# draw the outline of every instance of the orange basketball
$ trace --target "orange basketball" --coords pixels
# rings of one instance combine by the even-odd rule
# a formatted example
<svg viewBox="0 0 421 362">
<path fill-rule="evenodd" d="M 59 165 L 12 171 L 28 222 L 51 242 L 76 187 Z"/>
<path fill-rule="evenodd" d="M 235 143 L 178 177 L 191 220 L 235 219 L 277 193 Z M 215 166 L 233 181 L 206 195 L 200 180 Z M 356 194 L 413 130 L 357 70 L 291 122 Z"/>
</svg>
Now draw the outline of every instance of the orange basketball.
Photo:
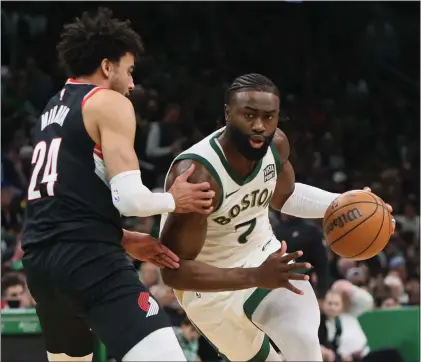
<svg viewBox="0 0 421 362">
<path fill-rule="evenodd" d="M 359 190 L 354 190 L 342 194 L 332 202 L 325 213 L 323 221 L 323 229 L 325 238 L 332 251 L 342 257 L 355 260 L 363 260 L 371 258 L 381 252 L 387 244 L 392 233 L 392 217 L 385 204 L 380 198 L 370 192 Z"/>
</svg>

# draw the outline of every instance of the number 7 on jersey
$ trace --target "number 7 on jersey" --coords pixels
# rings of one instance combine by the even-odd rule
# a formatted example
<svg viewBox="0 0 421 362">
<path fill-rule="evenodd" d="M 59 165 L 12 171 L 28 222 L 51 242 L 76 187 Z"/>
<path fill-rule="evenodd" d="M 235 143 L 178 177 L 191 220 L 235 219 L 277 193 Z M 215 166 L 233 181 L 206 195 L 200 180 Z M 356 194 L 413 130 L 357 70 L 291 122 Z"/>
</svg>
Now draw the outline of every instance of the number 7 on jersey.
<svg viewBox="0 0 421 362">
<path fill-rule="evenodd" d="M 238 231 L 239 229 L 243 229 L 245 230 L 238 238 L 238 242 L 242 244 L 244 244 L 248 242 L 247 238 L 253 231 L 256 225 L 256 218 L 255 218 L 245 222 L 244 222 L 235 226 L 235 230 Z"/>
<path fill-rule="evenodd" d="M 46 191 L 48 196 L 54 196 L 54 185 L 57 179 L 57 165 L 58 155 L 62 139 L 60 138 L 56 138 L 52 140 L 47 154 L 47 145 L 45 141 L 42 141 L 37 144 L 33 152 L 31 164 L 35 164 L 31 177 L 28 189 L 28 201 L 35 200 L 41 198 L 41 192 L 37 189 L 36 189 L 38 181 L 38 176 L 44 165 L 44 171 L 42 179 L 40 183 L 47 183 Z M 46 164 L 44 164 L 46 153 L 47 155 Z"/>
</svg>

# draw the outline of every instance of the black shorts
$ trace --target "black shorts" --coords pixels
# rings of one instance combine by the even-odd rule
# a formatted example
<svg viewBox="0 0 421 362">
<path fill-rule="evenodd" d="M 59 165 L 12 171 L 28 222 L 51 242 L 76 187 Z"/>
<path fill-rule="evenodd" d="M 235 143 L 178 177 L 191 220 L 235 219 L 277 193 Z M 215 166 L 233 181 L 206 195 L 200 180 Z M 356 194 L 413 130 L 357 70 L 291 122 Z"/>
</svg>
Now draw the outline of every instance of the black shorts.
<svg viewBox="0 0 421 362">
<path fill-rule="evenodd" d="M 138 274 L 126 256 L 123 248 L 119 245 L 114 245 L 87 241 L 83 243 L 77 242 L 57 242 L 52 245 L 29 246 L 24 253 L 23 262 L 29 289 L 37 304 L 36 309 L 45 338 L 47 351 L 51 353 L 63 353 L 75 357 L 85 356 L 93 352 L 94 342 L 94 335 L 104 344 L 111 355 L 119 361 L 134 346 L 145 337 L 155 330 L 170 326 L 169 320 L 156 301 L 149 293 L 147 288 L 140 282 Z"/>
</svg>

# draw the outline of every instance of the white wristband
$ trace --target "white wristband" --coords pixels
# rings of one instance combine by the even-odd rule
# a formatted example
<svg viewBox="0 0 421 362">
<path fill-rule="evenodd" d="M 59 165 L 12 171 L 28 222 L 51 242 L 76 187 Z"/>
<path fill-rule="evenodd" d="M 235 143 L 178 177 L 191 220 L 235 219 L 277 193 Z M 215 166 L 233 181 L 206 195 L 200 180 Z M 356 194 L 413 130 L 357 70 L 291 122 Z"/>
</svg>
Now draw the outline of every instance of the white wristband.
<svg viewBox="0 0 421 362">
<path fill-rule="evenodd" d="M 122 215 L 127 216 L 134 216 L 143 217 L 172 212 L 175 208 L 175 202 L 173 196 L 169 193 L 152 193 L 148 188 L 144 186 L 142 182 L 140 170 L 134 170 L 132 171 L 123 172 L 113 177 L 110 181 L 110 185 L 112 193 L 112 198 L 114 206 L 119 210 Z"/>
<path fill-rule="evenodd" d="M 286 214 L 302 218 L 323 218 L 326 211 L 332 201 L 341 194 L 331 193 L 321 189 L 296 182 L 294 191 L 282 208 L 282 212 Z"/>
</svg>

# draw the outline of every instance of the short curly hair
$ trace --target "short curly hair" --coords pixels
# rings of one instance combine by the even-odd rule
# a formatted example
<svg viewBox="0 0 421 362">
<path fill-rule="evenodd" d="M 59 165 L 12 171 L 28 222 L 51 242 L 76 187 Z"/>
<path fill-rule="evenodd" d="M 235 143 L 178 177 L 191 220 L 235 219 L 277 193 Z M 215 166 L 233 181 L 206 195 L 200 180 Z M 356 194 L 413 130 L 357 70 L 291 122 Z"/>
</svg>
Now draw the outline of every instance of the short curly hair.
<svg viewBox="0 0 421 362">
<path fill-rule="evenodd" d="M 140 37 L 131 27 L 130 20 L 122 21 L 112 17 L 112 11 L 106 8 L 99 8 L 95 14 L 84 12 L 80 18 L 76 18 L 74 22 L 65 25 L 61 36 L 61 40 L 57 47 L 59 59 L 61 64 L 66 71 L 68 76 L 73 77 L 85 76 L 93 74 L 100 65 L 103 59 L 108 59 L 113 62 L 117 62 L 127 53 L 132 53 L 137 61 L 144 51 L 142 42 Z"/>
</svg>

